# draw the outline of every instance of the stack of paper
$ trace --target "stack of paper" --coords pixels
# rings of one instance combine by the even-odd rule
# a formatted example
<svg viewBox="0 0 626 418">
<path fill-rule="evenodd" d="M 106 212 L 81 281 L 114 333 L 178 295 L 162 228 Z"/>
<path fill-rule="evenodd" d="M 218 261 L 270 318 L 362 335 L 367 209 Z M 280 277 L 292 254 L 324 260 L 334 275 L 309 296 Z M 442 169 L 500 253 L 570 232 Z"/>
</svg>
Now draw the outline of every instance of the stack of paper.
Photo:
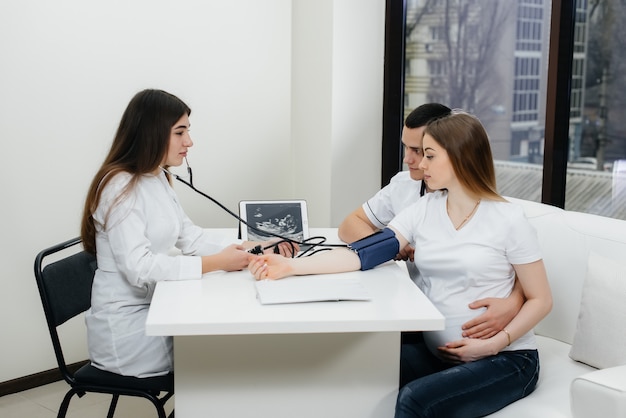
<svg viewBox="0 0 626 418">
<path fill-rule="evenodd" d="M 276 304 L 347 300 L 362 301 L 372 300 L 369 293 L 358 278 L 345 277 L 347 278 L 330 277 L 310 276 L 300 276 L 298 277 L 291 277 L 279 280 L 263 280 L 255 282 L 257 297 L 261 304 Z"/>
</svg>

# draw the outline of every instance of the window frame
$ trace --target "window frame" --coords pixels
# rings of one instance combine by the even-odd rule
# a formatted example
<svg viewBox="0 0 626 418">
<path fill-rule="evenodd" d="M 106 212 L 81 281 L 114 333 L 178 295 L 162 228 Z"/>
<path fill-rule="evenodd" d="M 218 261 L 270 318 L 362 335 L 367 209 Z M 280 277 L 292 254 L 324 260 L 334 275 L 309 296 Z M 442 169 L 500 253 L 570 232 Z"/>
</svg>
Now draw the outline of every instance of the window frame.
<svg viewBox="0 0 626 418">
<path fill-rule="evenodd" d="M 549 42 L 544 154 L 541 202 L 559 207 L 564 209 L 565 199 L 570 117 L 570 98 L 573 63 L 575 18 L 575 6 L 573 1 L 552 0 L 551 13 L 550 42 Z M 405 41 L 407 0 L 386 0 L 385 29 L 385 52 L 383 106 L 383 124 L 381 178 L 381 187 L 387 185 L 393 175 L 402 170 L 402 152 L 401 135 L 403 123 L 404 93 Z"/>
</svg>

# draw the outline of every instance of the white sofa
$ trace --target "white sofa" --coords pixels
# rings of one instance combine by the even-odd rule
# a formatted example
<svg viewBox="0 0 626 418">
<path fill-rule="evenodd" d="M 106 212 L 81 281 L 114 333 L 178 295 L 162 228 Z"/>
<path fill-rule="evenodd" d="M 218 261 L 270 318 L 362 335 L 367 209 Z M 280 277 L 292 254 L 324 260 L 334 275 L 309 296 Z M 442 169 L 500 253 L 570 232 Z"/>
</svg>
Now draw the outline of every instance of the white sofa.
<svg viewBox="0 0 626 418">
<path fill-rule="evenodd" d="M 626 221 L 569 211 L 544 204 L 509 198 L 514 202 L 522 205 L 530 221 L 537 230 L 552 291 L 554 303 L 552 311 L 535 329 L 539 347 L 541 370 L 537 387 L 531 395 L 489 416 L 492 417 L 576 417 L 590 417 L 605 418 L 626 417 L 626 310 L 626 227 Z M 577 350 L 571 355 L 599 367 L 594 367 L 572 359 L 569 354 L 574 344 Z M 594 259 L 593 267 L 588 270 L 589 259 Z M 584 307 L 580 322 L 581 300 Z"/>
</svg>

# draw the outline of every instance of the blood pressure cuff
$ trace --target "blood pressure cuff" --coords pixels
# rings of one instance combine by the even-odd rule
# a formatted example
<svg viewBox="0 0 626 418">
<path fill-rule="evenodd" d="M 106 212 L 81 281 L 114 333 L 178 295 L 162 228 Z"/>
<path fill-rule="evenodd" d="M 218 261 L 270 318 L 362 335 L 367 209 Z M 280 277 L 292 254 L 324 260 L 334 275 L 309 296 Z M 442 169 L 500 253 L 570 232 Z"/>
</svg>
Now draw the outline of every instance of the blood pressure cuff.
<svg viewBox="0 0 626 418">
<path fill-rule="evenodd" d="M 355 252 L 359 256 L 361 264 L 361 270 L 368 270 L 373 268 L 380 264 L 395 258 L 399 251 L 399 242 L 396 237 L 394 232 L 387 227 L 382 230 L 378 231 L 373 234 L 359 240 L 348 245 L 348 248 Z"/>
</svg>

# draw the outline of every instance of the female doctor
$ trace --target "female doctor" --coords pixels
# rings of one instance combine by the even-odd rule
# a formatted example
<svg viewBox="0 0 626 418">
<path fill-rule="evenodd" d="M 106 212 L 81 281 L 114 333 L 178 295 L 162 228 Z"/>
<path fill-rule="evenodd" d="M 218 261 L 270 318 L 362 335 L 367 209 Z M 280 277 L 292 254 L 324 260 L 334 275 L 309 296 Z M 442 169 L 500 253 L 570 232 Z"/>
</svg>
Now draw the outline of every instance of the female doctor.
<svg viewBox="0 0 626 418">
<path fill-rule="evenodd" d="M 424 332 L 424 341 L 402 347 L 400 368 L 401 386 L 396 405 L 396 418 L 423 417 L 478 417 L 487 415 L 529 394 L 534 390 L 539 375 L 539 359 L 532 328 L 552 309 L 552 299 L 536 234 L 519 206 L 507 201 L 496 192 L 495 171 L 487 134 L 478 119 L 468 114 L 456 111 L 427 124 L 423 139 L 424 157 L 420 165 L 429 188 L 437 191 L 427 194 L 399 213 L 389 224 L 390 229 L 386 231 L 395 247 L 382 245 L 375 253 L 385 252 L 387 256 L 383 261 L 393 259 L 398 249 L 414 242 L 414 260 L 422 276 L 421 289 L 446 318 L 445 330 Z M 249 268 L 256 279 L 277 279 L 291 275 L 348 271 L 372 267 L 363 251 L 358 253 L 342 248 L 311 257 L 294 259 L 278 258 L 270 255 L 250 256 Z M 468 307 L 474 299 L 486 297 L 507 297 L 512 290 L 516 273 L 526 298 L 519 312 L 503 330 L 489 338 L 462 338 L 462 324 L 480 313 Z"/>
<path fill-rule="evenodd" d="M 207 231 L 193 223 L 184 212 L 172 187 L 168 167 L 181 165 L 193 143 L 190 136 L 190 108 L 177 97 L 164 91 L 150 89 L 136 93 L 124 112 L 108 155 L 92 181 L 86 198 L 81 227 L 81 235 L 85 250 L 96 255 L 98 268 L 93 281 L 91 307 L 86 316 L 89 356 L 94 366 L 106 371 L 128 376 L 148 377 L 168 374 L 173 371 L 172 338 L 145 336 L 145 323 L 156 282 L 164 280 L 200 279 L 203 273 L 217 270 L 234 271 L 244 269 L 248 263 L 246 248 L 253 247 L 256 243 L 231 244 L 225 247 L 211 238 Z M 288 243 L 279 247 L 283 256 L 292 248 Z M 175 247 L 180 250 L 180 255 L 171 255 L 170 250 Z"/>
</svg>

